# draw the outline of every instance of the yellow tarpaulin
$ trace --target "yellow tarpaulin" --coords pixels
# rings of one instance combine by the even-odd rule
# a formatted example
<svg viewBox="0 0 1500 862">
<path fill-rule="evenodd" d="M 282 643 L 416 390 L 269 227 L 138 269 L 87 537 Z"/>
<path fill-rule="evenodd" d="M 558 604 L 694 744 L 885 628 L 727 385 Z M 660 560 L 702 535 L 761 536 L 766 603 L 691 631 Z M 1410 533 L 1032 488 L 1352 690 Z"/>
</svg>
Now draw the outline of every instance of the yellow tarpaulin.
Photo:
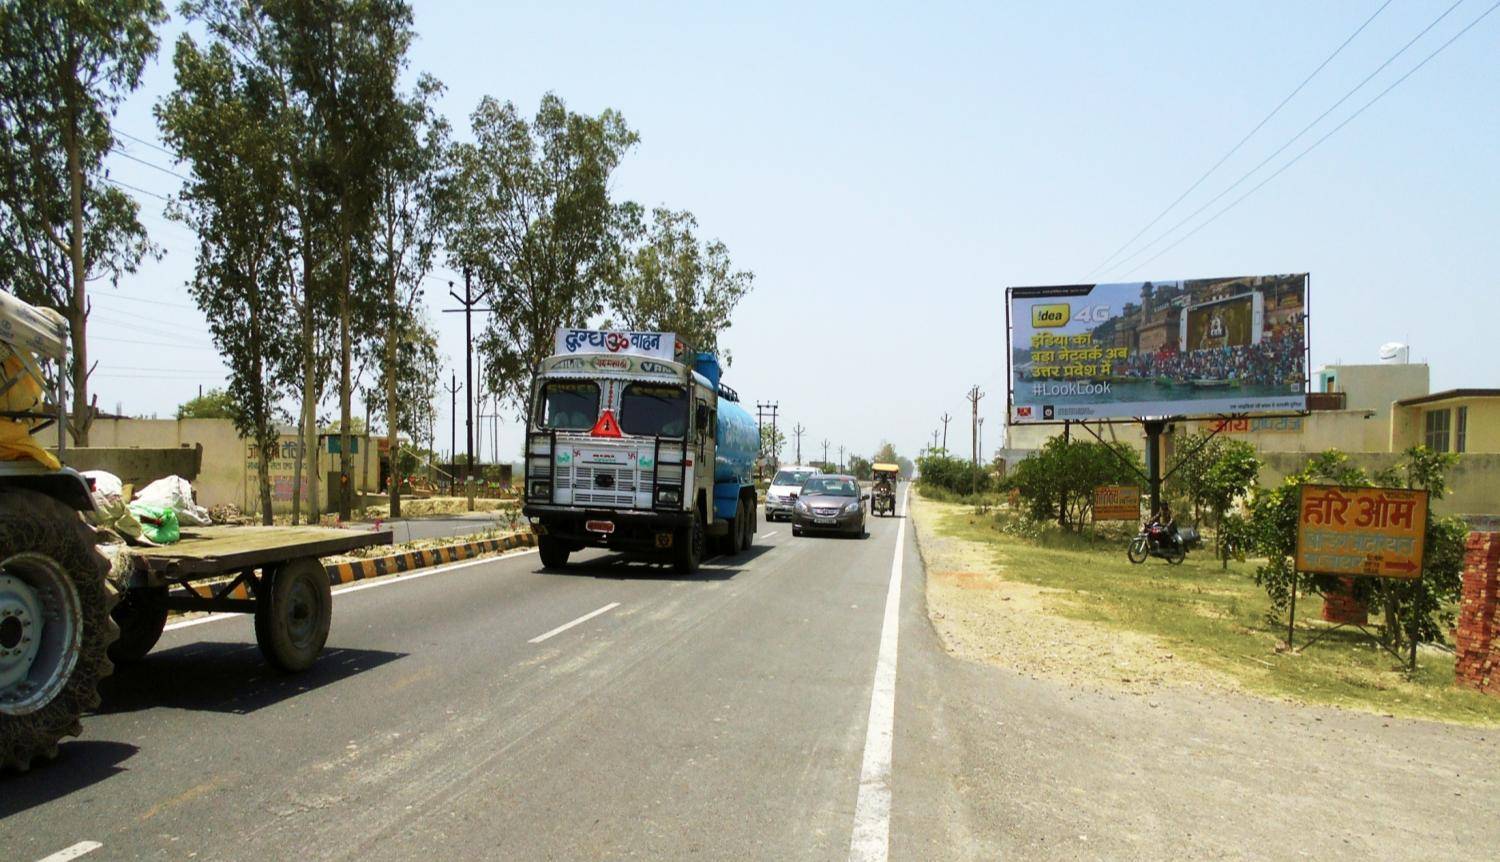
<svg viewBox="0 0 1500 862">
<path fill-rule="evenodd" d="M 42 447 L 32 438 L 29 423 L 16 420 L 0 419 L 0 460 L 33 460 L 50 469 L 59 469 L 61 464 L 53 454 Z M 16 380 L 0 399 L 0 407 L 7 411 L 17 412 L 34 410 L 42 403 L 42 392 L 40 384 L 34 376 L 28 372 L 20 358 L 14 355 L 5 359 L 3 366 L 5 380 Z"/>
</svg>

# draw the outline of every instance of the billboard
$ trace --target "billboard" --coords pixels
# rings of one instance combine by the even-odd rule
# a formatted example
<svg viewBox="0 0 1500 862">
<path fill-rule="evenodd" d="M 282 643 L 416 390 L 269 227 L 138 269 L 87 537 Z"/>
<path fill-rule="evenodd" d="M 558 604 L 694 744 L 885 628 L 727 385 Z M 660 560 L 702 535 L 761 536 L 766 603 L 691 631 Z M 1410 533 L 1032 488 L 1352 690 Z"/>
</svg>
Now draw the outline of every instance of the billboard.
<svg viewBox="0 0 1500 862">
<path fill-rule="evenodd" d="M 1283 275 L 1039 287 L 1014 287 L 1007 290 L 1007 333 L 1009 421 L 1015 424 L 1176 416 L 1211 416 L 1301 413 L 1307 409 L 1307 274 Z"/>
</svg>

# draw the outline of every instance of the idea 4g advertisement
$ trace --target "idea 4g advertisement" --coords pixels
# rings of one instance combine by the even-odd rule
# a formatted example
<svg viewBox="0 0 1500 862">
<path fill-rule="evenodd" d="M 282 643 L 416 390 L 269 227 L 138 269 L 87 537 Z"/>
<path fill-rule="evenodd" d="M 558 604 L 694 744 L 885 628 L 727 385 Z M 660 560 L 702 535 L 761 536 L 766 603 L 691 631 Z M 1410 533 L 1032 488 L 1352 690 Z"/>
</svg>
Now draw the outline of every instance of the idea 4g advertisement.
<svg viewBox="0 0 1500 862">
<path fill-rule="evenodd" d="M 1037 287 L 1008 288 L 1009 420 L 1015 424 L 1178 416 L 1193 417 L 1305 412 L 1307 389 L 1307 274 Z"/>
</svg>

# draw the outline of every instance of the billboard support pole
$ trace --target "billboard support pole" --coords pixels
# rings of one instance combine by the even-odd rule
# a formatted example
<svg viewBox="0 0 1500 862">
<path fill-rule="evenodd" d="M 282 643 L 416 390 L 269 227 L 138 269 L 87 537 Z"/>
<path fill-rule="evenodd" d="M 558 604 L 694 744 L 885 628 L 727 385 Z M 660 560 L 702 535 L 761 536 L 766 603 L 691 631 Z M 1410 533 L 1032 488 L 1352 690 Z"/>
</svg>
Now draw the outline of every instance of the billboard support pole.
<svg viewBox="0 0 1500 862">
<path fill-rule="evenodd" d="M 1297 571 L 1294 567 L 1292 574 L 1291 585 L 1290 606 L 1288 620 L 1288 631 L 1287 644 L 1288 650 L 1293 650 L 1293 641 L 1297 592 Z"/>
<path fill-rule="evenodd" d="M 1150 504 L 1153 517 L 1158 517 L 1160 513 L 1162 474 L 1160 459 L 1160 441 L 1167 422 L 1162 419 L 1145 419 L 1143 423 L 1147 440 L 1146 451 L 1147 479 L 1149 488 Z"/>
</svg>

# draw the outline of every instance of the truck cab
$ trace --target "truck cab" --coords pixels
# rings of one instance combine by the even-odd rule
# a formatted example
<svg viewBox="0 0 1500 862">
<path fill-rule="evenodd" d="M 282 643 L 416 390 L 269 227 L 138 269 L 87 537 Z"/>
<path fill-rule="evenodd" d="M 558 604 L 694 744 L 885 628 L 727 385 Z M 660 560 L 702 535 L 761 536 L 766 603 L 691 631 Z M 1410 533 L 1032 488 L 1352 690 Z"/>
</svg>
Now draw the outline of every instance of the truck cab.
<svg viewBox="0 0 1500 862">
<path fill-rule="evenodd" d="M 719 379 L 721 370 L 714 354 L 693 352 L 670 333 L 610 332 L 567 329 L 558 332 L 556 352 L 542 363 L 528 409 L 523 510 L 536 534 L 544 566 L 563 567 L 572 552 L 591 546 L 671 560 L 681 573 L 695 571 L 711 543 L 724 552 L 739 553 L 754 539 L 757 504 L 751 472 L 758 442 L 753 420 Z"/>
</svg>

